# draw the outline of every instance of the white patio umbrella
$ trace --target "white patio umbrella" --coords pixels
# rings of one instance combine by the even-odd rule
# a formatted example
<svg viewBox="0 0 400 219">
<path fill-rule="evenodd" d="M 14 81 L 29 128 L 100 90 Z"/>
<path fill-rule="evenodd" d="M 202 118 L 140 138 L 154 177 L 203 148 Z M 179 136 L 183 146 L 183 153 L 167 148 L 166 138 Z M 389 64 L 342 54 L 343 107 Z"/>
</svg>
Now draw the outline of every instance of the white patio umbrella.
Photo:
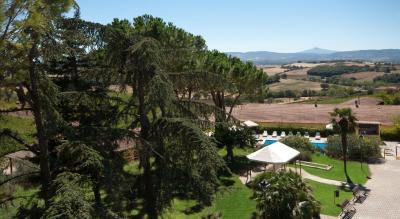
<svg viewBox="0 0 400 219">
<path fill-rule="evenodd" d="M 251 160 L 265 163 L 278 164 L 285 164 L 300 154 L 300 152 L 280 142 L 276 142 L 272 144 L 264 147 L 248 155 L 247 154 L 247 158 Z"/>
</svg>

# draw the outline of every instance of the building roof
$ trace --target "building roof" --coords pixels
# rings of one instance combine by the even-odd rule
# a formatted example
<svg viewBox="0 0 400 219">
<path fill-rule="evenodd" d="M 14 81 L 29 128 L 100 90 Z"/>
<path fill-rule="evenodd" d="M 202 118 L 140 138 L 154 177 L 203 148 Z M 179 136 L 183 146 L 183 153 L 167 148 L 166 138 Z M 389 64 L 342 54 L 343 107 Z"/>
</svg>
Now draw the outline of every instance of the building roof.
<svg viewBox="0 0 400 219">
<path fill-rule="evenodd" d="M 264 147 L 259 150 L 248 155 L 247 154 L 247 158 L 251 160 L 265 163 L 280 164 L 286 163 L 293 159 L 300 154 L 300 152 L 280 142 L 276 142 L 272 144 Z"/>
</svg>

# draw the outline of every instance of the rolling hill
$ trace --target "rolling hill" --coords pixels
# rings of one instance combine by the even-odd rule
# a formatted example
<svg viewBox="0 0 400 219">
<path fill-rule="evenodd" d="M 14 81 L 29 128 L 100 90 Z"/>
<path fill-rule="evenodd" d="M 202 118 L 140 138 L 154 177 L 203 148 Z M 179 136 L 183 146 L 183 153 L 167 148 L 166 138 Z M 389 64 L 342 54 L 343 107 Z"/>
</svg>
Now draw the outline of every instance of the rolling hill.
<svg viewBox="0 0 400 219">
<path fill-rule="evenodd" d="M 347 51 L 336 52 L 334 51 L 317 48 L 311 49 L 300 52 L 294 53 L 281 53 L 265 51 L 241 52 L 227 52 L 227 54 L 237 57 L 243 60 L 250 61 L 260 65 L 267 64 L 285 64 L 300 61 L 317 61 L 340 60 L 359 60 L 377 62 L 375 61 L 386 62 L 400 63 L 400 49 L 367 50 Z"/>
</svg>

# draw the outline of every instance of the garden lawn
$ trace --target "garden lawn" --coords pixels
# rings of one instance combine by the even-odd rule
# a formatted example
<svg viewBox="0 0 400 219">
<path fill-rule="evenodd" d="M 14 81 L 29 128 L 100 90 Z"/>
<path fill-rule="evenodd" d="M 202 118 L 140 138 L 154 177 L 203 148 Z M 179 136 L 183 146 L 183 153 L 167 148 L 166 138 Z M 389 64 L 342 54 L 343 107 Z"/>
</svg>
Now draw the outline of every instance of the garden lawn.
<svg viewBox="0 0 400 219">
<path fill-rule="evenodd" d="M 341 181 L 347 181 L 344 172 L 343 161 L 341 160 L 334 159 L 320 153 L 314 153 L 312 156 L 312 162 L 331 165 L 334 167 L 328 171 L 309 167 L 303 167 L 304 170 L 311 174 L 324 178 L 336 180 Z M 363 169 L 361 169 L 360 162 L 348 161 L 347 164 L 347 168 L 349 176 L 354 183 L 361 184 L 365 184 L 367 180 L 366 176 L 370 176 L 370 173 L 368 165 L 369 164 L 363 163 Z"/>
<path fill-rule="evenodd" d="M 205 215 L 218 212 L 222 214 L 222 218 L 251 218 L 252 213 L 256 210 L 256 202 L 250 198 L 252 194 L 252 190 L 244 185 L 240 182 L 237 175 L 233 175 L 233 176 L 224 180 L 226 185 L 220 187 L 211 206 L 205 208 L 198 211 L 194 211 L 190 212 L 190 209 L 196 209 L 196 202 L 192 200 L 180 200 L 176 199 L 171 207 L 163 216 L 165 218 L 183 219 L 186 218 L 200 218 Z M 232 185 L 228 185 L 229 183 L 233 183 Z"/>
<path fill-rule="evenodd" d="M 233 153 L 235 158 L 236 157 L 245 156 L 255 151 L 256 150 L 255 148 L 245 147 L 242 148 L 238 147 L 234 147 Z M 218 154 L 222 157 L 225 157 L 227 153 L 226 150 L 226 148 L 225 147 L 218 150 Z"/>
<path fill-rule="evenodd" d="M 33 119 L 28 118 L 24 118 L 13 116 L 5 115 L 1 115 L 0 118 L 0 129 L 4 129 L 7 128 L 19 133 L 23 139 L 29 142 L 30 143 L 34 143 L 34 138 L 33 136 L 36 131 L 35 128 Z"/>
<path fill-rule="evenodd" d="M 337 187 L 333 185 L 330 185 L 317 182 L 310 180 L 306 180 L 306 182 L 313 190 L 314 197 L 320 202 L 321 206 L 321 214 L 329 215 L 333 216 L 337 216 L 340 214 L 341 210 L 337 205 L 338 203 L 339 205 L 346 199 L 351 200 L 352 198 L 352 192 L 350 191 L 341 190 Z M 334 193 L 335 189 L 340 191 L 339 195 L 334 204 Z"/>
<path fill-rule="evenodd" d="M 23 118 L 12 116 L 5 115 L 1 115 L 0 118 L 0 129 L 9 129 L 13 131 L 18 133 L 27 143 L 34 143 L 35 141 L 34 135 L 36 131 L 34 126 L 33 119 L 27 118 Z M 4 138 L 5 139 L 0 139 L 0 155 L 1 155 L 14 152 L 18 150 L 26 149 L 25 147 L 17 143 L 16 141 Z"/>
</svg>

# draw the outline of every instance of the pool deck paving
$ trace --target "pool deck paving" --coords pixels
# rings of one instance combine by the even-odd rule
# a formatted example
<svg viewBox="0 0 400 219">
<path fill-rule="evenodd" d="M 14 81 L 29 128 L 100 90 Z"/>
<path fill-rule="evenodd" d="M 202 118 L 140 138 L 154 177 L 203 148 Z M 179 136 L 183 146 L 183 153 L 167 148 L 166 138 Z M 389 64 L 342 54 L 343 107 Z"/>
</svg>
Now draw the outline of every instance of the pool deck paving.
<svg viewBox="0 0 400 219">
<path fill-rule="evenodd" d="M 353 218 L 356 219 L 373 219 L 378 218 L 393 219 L 400 218 L 400 210 L 399 206 L 400 202 L 400 160 L 396 160 L 394 156 L 387 156 L 383 163 L 377 164 L 370 164 L 369 166 L 373 177 L 365 185 L 371 192 L 362 204 L 357 203 L 356 206 L 357 211 Z M 393 142 L 385 142 L 386 146 L 393 149 L 398 144 Z"/>
</svg>

